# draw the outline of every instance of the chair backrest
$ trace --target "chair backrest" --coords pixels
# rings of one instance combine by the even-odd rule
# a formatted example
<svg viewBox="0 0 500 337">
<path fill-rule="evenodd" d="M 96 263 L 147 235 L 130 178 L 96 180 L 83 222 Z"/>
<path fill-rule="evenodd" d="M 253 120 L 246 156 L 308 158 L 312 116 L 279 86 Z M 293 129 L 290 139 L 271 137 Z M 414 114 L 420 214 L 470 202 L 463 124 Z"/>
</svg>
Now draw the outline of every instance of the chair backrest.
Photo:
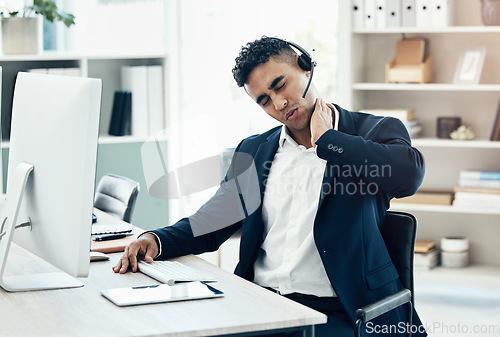
<svg viewBox="0 0 500 337">
<path fill-rule="evenodd" d="M 412 303 L 414 296 L 414 251 L 416 236 L 417 222 L 415 217 L 408 213 L 402 212 L 388 211 L 381 230 L 382 236 L 384 240 L 391 258 L 399 274 L 403 286 L 411 291 L 412 295 Z"/>
<path fill-rule="evenodd" d="M 94 204 L 95 207 L 105 212 L 116 215 L 122 220 L 130 223 L 133 211 L 139 190 L 139 183 L 131 179 L 121 176 L 113 174 L 106 174 L 101 179 L 96 189 Z"/>
</svg>

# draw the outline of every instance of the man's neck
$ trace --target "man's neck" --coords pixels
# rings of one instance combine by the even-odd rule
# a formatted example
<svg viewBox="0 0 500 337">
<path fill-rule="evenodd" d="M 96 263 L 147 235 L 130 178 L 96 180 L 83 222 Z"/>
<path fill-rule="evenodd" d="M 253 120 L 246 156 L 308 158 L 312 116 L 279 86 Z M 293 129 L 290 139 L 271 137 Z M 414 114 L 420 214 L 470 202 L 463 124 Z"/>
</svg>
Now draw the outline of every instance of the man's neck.
<svg viewBox="0 0 500 337">
<path fill-rule="evenodd" d="M 287 126 L 287 131 L 290 136 L 297 142 L 297 144 L 301 145 L 307 148 L 311 148 L 313 146 L 311 142 L 311 132 L 309 128 L 306 130 L 298 131 L 300 130 L 293 130 L 293 131 L 289 128 Z"/>
</svg>

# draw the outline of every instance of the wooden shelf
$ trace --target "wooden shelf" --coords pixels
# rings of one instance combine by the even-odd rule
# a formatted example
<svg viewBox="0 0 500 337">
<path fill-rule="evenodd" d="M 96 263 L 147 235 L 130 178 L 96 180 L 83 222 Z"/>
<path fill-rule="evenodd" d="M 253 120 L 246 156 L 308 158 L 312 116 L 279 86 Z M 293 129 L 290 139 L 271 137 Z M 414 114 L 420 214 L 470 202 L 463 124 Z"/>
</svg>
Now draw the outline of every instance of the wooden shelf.
<svg viewBox="0 0 500 337">
<path fill-rule="evenodd" d="M 448 268 L 440 266 L 434 268 L 430 270 L 415 270 L 415 283 L 440 283 L 447 284 L 468 285 L 494 287 L 500 287 L 500 266 L 480 265 L 471 265 L 464 268 Z"/>
<path fill-rule="evenodd" d="M 471 215 L 491 215 L 496 216 L 500 215 L 500 207 L 497 209 L 482 208 L 472 207 L 468 208 L 464 207 L 457 207 L 450 205 L 444 205 L 422 204 L 403 203 L 393 202 L 391 205 L 390 210 L 401 211 L 415 211 L 430 212 L 441 213 Z"/>
<path fill-rule="evenodd" d="M 99 144 L 116 144 L 135 143 L 142 143 L 146 141 L 147 139 L 143 137 L 131 136 L 110 136 L 107 135 L 103 136 L 99 136 L 98 143 Z"/>
<path fill-rule="evenodd" d="M 163 58 L 167 55 L 162 52 L 139 53 L 141 52 L 133 53 L 109 54 L 99 54 L 77 53 L 70 52 L 66 53 L 56 52 L 44 52 L 39 54 L 28 54 L 8 55 L 0 54 L 0 62 L 13 62 L 34 61 L 38 62 L 43 61 L 54 61 L 75 60 L 88 59 L 86 60 L 127 59 L 140 59 Z"/>
<path fill-rule="evenodd" d="M 433 138 L 416 138 L 412 140 L 412 145 L 417 148 L 422 147 L 433 147 L 456 148 L 464 148 L 487 149 L 500 149 L 500 141 L 478 140 L 468 140 L 470 141 L 460 140 L 443 139 Z"/>
<path fill-rule="evenodd" d="M 475 85 L 444 83 L 425 83 L 421 84 L 401 83 L 371 83 L 361 82 L 352 84 L 352 90 L 390 91 L 452 91 L 457 92 L 461 91 L 470 92 L 493 92 L 500 91 L 500 84 L 479 84 Z"/>
<path fill-rule="evenodd" d="M 99 144 L 117 144 L 138 143 L 142 143 L 148 140 L 148 138 L 132 136 L 110 136 L 106 135 L 104 136 L 99 136 L 98 143 Z M 1 148 L 10 148 L 10 142 L 5 140 L 2 140 L 1 144 Z"/>
<path fill-rule="evenodd" d="M 447 27 L 397 27 L 375 28 L 358 28 L 353 30 L 353 34 L 389 34 L 412 33 L 419 33 L 442 34 L 442 33 L 449 34 L 463 34 L 468 33 L 472 34 L 481 33 L 500 33 L 500 26 L 451 26 Z"/>
</svg>

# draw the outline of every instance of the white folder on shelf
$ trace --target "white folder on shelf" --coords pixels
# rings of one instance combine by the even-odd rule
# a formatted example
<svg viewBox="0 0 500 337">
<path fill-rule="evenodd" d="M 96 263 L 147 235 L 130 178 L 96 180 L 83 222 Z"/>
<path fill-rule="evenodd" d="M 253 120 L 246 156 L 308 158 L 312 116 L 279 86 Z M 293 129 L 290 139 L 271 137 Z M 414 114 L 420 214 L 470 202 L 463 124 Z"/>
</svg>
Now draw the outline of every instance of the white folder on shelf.
<svg viewBox="0 0 500 337">
<path fill-rule="evenodd" d="M 431 21 L 432 15 L 431 16 L 432 11 L 431 9 L 433 1 L 429 0 L 416 0 L 416 26 L 419 27 L 425 28 L 426 27 L 431 27 L 432 25 L 432 19 Z"/>
<path fill-rule="evenodd" d="M 385 0 L 376 0 L 376 5 L 375 9 L 376 13 L 375 18 L 376 27 L 381 28 L 385 28 L 387 25 L 387 1 Z"/>
<path fill-rule="evenodd" d="M 147 137 L 149 133 L 148 92 L 148 87 L 147 66 L 124 66 L 121 68 L 122 84 L 122 90 L 132 92 L 132 111 L 131 128 L 133 136 L 143 137 Z"/>
<path fill-rule="evenodd" d="M 376 14 L 376 0 L 364 0 L 364 27 L 367 28 L 375 28 L 376 26 L 375 16 Z"/>
<path fill-rule="evenodd" d="M 431 21 L 433 27 L 445 27 L 453 25 L 452 19 L 453 17 L 453 1 L 449 0 L 434 0 L 432 5 L 431 12 Z"/>
<path fill-rule="evenodd" d="M 416 1 L 414 0 L 403 0 L 402 5 L 402 26 L 407 27 L 412 27 L 416 26 Z"/>
<path fill-rule="evenodd" d="M 364 0 L 352 0 L 352 14 L 353 28 L 363 28 L 364 26 L 364 12 L 363 7 Z"/>
<path fill-rule="evenodd" d="M 386 12 L 387 16 L 386 19 L 386 23 L 387 27 L 397 27 L 401 26 L 401 4 L 400 0 L 387 0 L 386 3 Z"/>
<path fill-rule="evenodd" d="M 149 125 L 149 134 L 155 134 L 159 131 L 164 129 L 164 104 L 163 71 L 163 66 L 159 65 L 153 65 L 147 67 L 148 77 L 148 91 Z"/>
</svg>

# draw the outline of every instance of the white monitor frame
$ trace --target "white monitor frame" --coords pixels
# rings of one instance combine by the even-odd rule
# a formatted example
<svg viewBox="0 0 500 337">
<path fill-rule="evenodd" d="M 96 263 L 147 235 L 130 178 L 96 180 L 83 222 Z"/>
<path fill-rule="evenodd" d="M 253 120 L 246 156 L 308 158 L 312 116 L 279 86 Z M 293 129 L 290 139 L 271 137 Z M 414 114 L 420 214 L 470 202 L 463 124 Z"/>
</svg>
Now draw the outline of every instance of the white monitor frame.
<svg viewBox="0 0 500 337">
<path fill-rule="evenodd" d="M 83 286 L 82 282 L 75 278 L 88 276 L 93 203 L 102 84 L 100 79 L 25 73 L 20 72 L 17 77 L 13 102 L 7 187 L 7 196 L 0 220 L 0 257 L 0 284 L 6 291 L 18 291 L 65 288 Z M 23 275 L 5 275 L 11 241 L 15 243 L 60 269 L 61 273 Z M 29 226 L 20 225 L 29 222 Z"/>
</svg>

